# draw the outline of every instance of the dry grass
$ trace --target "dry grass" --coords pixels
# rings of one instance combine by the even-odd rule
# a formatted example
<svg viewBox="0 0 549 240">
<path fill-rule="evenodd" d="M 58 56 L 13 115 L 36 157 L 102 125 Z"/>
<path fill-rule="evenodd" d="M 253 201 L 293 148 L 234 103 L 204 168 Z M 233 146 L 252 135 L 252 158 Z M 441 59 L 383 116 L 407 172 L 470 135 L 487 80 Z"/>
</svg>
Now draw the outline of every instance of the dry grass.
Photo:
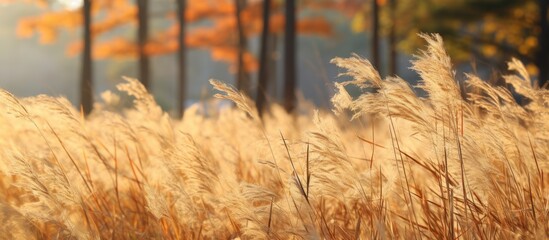
<svg viewBox="0 0 549 240">
<path fill-rule="evenodd" d="M 412 68 L 422 76 L 419 86 L 429 94 L 427 98 L 418 98 L 407 82 L 397 77 L 382 79 L 369 62 L 356 56 L 333 60 L 351 80 L 336 85 L 336 94 L 333 99 L 335 113 L 302 109 L 302 115 L 287 115 L 278 105 L 271 106 L 270 113 L 261 121 L 250 99 L 220 82 L 212 81 L 212 85 L 221 92 L 217 97 L 232 100 L 238 108 L 217 110 L 202 103 L 187 110 L 182 120 L 172 119 L 164 113 L 137 80 L 129 79 L 118 89 L 134 97 L 134 108 L 117 111 L 120 97 L 110 92 L 103 94 L 92 115 L 85 119 L 64 99 L 42 96 L 20 99 L 4 91 L 0 91 L 0 200 L 0 218 L 5 238 L 94 239 L 407 239 L 541 239 L 549 237 L 549 91 L 532 87 L 523 65 L 514 59 L 508 67 L 518 74 L 503 77 L 529 103 L 517 104 L 508 89 L 489 85 L 472 74 L 460 88 L 439 35 L 424 35 L 429 47 L 415 58 Z M 349 84 L 365 90 L 360 97 L 353 99 L 345 90 Z"/>
</svg>

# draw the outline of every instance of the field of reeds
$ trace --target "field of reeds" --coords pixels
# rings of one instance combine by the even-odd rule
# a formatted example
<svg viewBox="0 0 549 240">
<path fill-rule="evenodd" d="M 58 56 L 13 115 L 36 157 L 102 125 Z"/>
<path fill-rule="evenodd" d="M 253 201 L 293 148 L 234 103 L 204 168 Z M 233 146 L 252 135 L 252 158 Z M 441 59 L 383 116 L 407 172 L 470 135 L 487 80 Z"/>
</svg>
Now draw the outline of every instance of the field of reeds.
<svg viewBox="0 0 549 240">
<path fill-rule="evenodd" d="M 449 58 L 438 35 L 423 35 L 428 47 L 416 56 L 412 67 L 423 79 L 417 87 L 396 76 L 382 79 L 369 62 L 357 56 L 333 59 L 333 63 L 341 68 L 343 82 L 334 84 L 333 113 L 302 105 L 298 114 L 290 115 L 274 104 L 261 120 L 250 99 L 219 81 L 211 81 L 218 98 L 234 101 L 235 108 L 220 109 L 207 102 L 195 105 L 186 111 L 183 119 L 172 119 L 160 108 L 137 80 L 129 79 L 118 87 L 119 93 L 105 92 L 90 117 L 84 118 L 66 99 L 46 96 L 19 98 L 0 90 L 0 238 L 7 239 L 354 239 L 546 239 L 549 234 L 549 92 L 533 86 L 523 64 L 513 59 L 508 66 L 515 74 L 501 77 L 515 93 L 502 86 L 492 86 L 472 74 L 464 81 L 457 81 Z M 121 109 L 121 95 L 130 95 L 135 100 L 131 109 Z M 364 91 L 359 97 L 351 97 L 347 91 L 350 86 Z M 413 92 L 416 87 L 426 92 L 427 97 L 419 97 Z"/>
</svg>

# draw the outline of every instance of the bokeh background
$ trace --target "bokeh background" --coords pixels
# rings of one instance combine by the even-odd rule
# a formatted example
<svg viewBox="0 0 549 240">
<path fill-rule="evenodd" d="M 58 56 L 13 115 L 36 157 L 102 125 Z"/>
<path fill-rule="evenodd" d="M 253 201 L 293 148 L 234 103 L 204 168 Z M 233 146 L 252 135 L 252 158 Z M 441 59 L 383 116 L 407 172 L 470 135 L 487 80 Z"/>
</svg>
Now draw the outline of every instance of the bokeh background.
<svg viewBox="0 0 549 240">
<path fill-rule="evenodd" d="M 547 0 L 325 0 L 286 1 L 272 0 L 270 9 L 269 56 L 269 87 L 266 91 L 270 102 L 281 102 L 284 98 L 285 3 L 295 2 L 297 9 L 296 74 L 298 95 L 322 107 L 328 107 L 333 81 L 337 81 L 338 69 L 328 62 L 334 57 L 347 57 L 354 53 L 371 60 L 380 70 L 382 76 L 399 75 L 413 84 L 419 77 L 409 69 L 412 56 L 424 44 L 417 34 L 423 32 L 436 32 L 442 35 L 457 70 L 458 80 L 467 72 L 474 72 L 496 85 L 499 81 L 495 76 L 506 71 L 506 61 L 514 57 L 524 62 L 533 79 L 540 80 L 547 79 L 548 60 L 547 15 Z M 22 97 L 43 94 L 66 97 L 78 107 L 82 73 L 83 0 L 0 0 L 0 87 Z M 177 105 L 178 63 L 177 54 L 179 47 L 176 41 L 178 31 L 177 4 L 181 1 L 171 0 L 91 0 L 93 73 L 93 98 L 98 99 L 100 93 L 123 81 L 121 76 L 140 78 L 138 33 L 139 29 L 139 11 L 144 12 L 148 31 L 144 48 L 149 59 L 150 79 L 149 89 L 163 108 L 173 113 Z M 263 0 L 187 0 L 185 14 L 186 39 L 185 53 L 186 105 L 209 97 L 213 94 L 207 80 L 214 78 L 236 85 L 238 80 L 238 52 L 243 53 L 243 67 L 250 80 L 251 90 L 257 86 L 261 40 Z M 239 44 L 241 31 L 246 40 L 244 48 Z M 237 15 L 242 19 L 242 29 L 238 28 Z M 145 2 L 146 9 L 139 10 L 139 2 Z M 533 83 L 543 85 L 544 81 Z"/>
</svg>

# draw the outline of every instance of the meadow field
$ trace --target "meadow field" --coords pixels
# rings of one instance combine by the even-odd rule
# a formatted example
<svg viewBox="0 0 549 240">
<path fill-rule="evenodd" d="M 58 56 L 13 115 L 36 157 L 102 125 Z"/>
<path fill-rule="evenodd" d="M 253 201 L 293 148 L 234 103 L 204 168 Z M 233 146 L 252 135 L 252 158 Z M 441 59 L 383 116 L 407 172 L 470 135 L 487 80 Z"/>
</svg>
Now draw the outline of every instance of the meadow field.
<svg viewBox="0 0 549 240">
<path fill-rule="evenodd" d="M 319 110 L 301 101 L 298 113 L 289 115 L 278 105 L 271 105 L 268 112 L 260 118 L 251 99 L 219 81 L 212 80 L 211 85 L 218 91 L 217 98 L 233 101 L 235 108 L 215 108 L 215 100 L 194 105 L 187 109 L 182 119 L 173 119 L 156 104 L 153 98 L 137 80 L 129 78 L 115 90 L 103 93 L 92 114 L 85 118 L 65 98 L 45 96 L 20 98 L 0 89 L 0 239 L 545 239 L 549 237 L 549 91 L 535 87 L 521 62 L 512 59 L 508 65 L 513 74 L 501 77 L 507 86 L 493 86 L 471 73 L 465 81 L 458 81 L 439 35 L 422 35 L 428 45 L 414 57 L 413 68 L 423 79 L 418 86 L 410 86 L 407 81 L 398 77 L 382 78 L 368 61 L 357 56 L 335 58 L 332 62 L 341 68 L 340 82 L 334 84 L 333 111 Z M 125 94 L 135 99 L 131 108 L 124 108 L 120 102 Z M 348 92 L 349 88 L 361 89 L 362 95 L 353 98 Z M 424 97 L 417 97 L 413 88 L 420 88 L 428 94 Z"/>
</svg>

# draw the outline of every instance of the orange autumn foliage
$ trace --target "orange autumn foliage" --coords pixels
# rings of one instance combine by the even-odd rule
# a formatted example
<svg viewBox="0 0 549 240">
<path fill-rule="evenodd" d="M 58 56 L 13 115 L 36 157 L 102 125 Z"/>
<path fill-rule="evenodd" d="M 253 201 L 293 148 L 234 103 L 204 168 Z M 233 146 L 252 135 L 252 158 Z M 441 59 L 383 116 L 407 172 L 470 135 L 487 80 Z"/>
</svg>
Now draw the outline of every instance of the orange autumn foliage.
<svg viewBox="0 0 549 240">
<path fill-rule="evenodd" d="M 304 3 L 308 9 L 317 10 L 329 9 L 333 11 L 336 11 L 343 14 L 347 16 L 351 16 L 355 15 L 357 11 L 362 10 L 364 4 L 364 0 L 308 0 Z"/>
<path fill-rule="evenodd" d="M 46 13 L 40 16 L 34 17 L 29 17 L 21 19 L 17 27 L 17 35 L 21 37 L 32 37 L 36 31 L 40 36 L 39 41 L 43 44 L 48 44 L 53 42 L 56 40 L 57 34 L 59 28 L 71 29 L 75 29 L 82 24 L 82 20 L 81 15 L 79 11 L 64 11 L 60 12 L 56 12 Z"/>
<path fill-rule="evenodd" d="M 133 23 L 137 22 L 136 18 L 137 14 L 137 8 L 132 5 L 122 5 L 114 8 L 106 13 L 107 15 L 105 18 L 97 22 L 92 25 L 92 35 L 98 35 L 107 32 L 113 29 L 118 26 L 125 24 L 129 22 Z"/>
<path fill-rule="evenodd" d="M 237 29 L 233 1 L 218 1 L 202 1 L 190 2 L 186 16 L 186 22 L 195 22 L 202 19 L 198 17 L 206 17 L 213 20 L 212 26 L 195 28 L 188 32 L 185 40 L 187 47 L 194 48 L 209 49 L 214 60 L 229 62 L 231 70 L 236 70 L 236 62 L 238 50 L 237 45 L 238 38 L 236 33 Z M 155 55 L 165 54 L 173 52 L 179 49 L 177 38 L 179 31 L 177 23 L 163 31 L 158 33 L 150 40 L 145 49 L 148 54 Z M 257 1 L 247 5 L 245 9 L 241 12 L 241 17 L 244 24 L 245 35 L 248 37 L 258 36 L 261 31 L 262 26 L 261 13 L 262 1 Z M 331 36 L 332 32 L 331 25 L 325 19 L 318 17 L 311 17 L 299 19 L 297 28 L 299 33 L 324 36 Z M 138 52 L 130 53 L 126 51 L 136 51 L 137 47 L 126 47 L 119 45 L 116 49 L 109 47 L 113 42 L 109 41 L 98 44 L 96 56 L 115 57 L 121 53 L 124 55 L 136 55 Z M 274 12 L 271 16 L 271 32 L 277 34 L 282 34 L 284 29 L 285 19 L 283 12 Z M 258 63 L 256 58 L 249 52 L 244 52 L 244 58 L 245 70 L 249 72 L 254 71 L 258 69 Z M 279 7 L 280 4 L 274 3 L 272 7 Z M 104 48 L 100 45 L 106 45 Z M 113 51 L 108 53 L 109 49 Z"/>
<path fill-rule="evenodd" d="M 213 4 L 212 1 L 188 1 L 188 11 L 186 12 L 185 19 L 188 22 L 192 22 L 204 19 L 230 16 L 234 15 L 235 7 L 233 1 L 219 0 L 215 0 Z"/>
<path fill-rule="evenodd" d="M 24 17 L 19 22 L 17 28 L 17 36 L 25 38 L 32 37 L 36 32 L 40 35 L 39 41 L 43 44 L 53 43 L 57 38 L 57 34 L 61 29 L 74 30 L 82 25 L 82 19 L 81 8 L 74 10 L 69 10 L 49 11 L 37 16 Z M 92 27 L 92 35 L 97 36 L 112 29 L 135 19 L 136 7 L 127 0 L 96 0 L 93 5 L 92 14 L 97 16 L 100 13 L 105 13 L 105 16 L 95 21 Z M 37 0 L 32 2 L 40 5 L 48 3 Z M 74 45 L 68 48 L 74 49 Z"/>
<path fill-rule="evenodd" d="M 229 63 L 231 70 L 235 70 L 238 48 L 237 29 L 235 15 L 236 8 L 233 0 L 214 0 L 210 1 L 189 1 L 185 17 L 186 23 L 193 23 L 201 21 L 211 21 L 208 27 L 190 28 L 185 40 L 187 47 L 210 50 L 212 59 Z M 81 10 L 66 11 L 48 12 L 38 16 L 25 18 L 20 21 L 18 28 L 18 35 L 22 37 L 29 37 L 36 33 L 40 33 L 40 43 L 51 43 L 55 41 L 59 30 L 64 29 L 72 30 L 78 28 L 82 22 Z M 127 24 L 134 24 L 137 20 L 137 7 L 129 0 L 98 0 L 94 2 L 92 13 L 95 17 L 92 26 L 92 36 L 95 38 L 119 26 Z M 97 59 L 137 57 L 138 47 L 135 41 L 118 37 L 94 43 L 93 50 L 93 57 Z M 175 14 L 171 13 L 166 16 L 175 22 L 165 30 L 154 33 L 145 47 L 145 52 L 150 55 L 157 55 L 173 53 L 179 49 L 177 39 L 179 32 L 178 24 L 175 20 Z M 259 36 L 262 26 L 262 1 L 250 1 L 241 13 L 241 18 L 244 25 L 244 30 L 247 37 Z M 324 19 L 319 17 L 308 17 L 299 19 L 297 28 L 299 33 L 323 36 L 330 36 L 332 32 L 330 24 Z M 281 3 L 275 2 L 271 8 L 276 10 L 271 14 L 271 32 L 277 34 L 283 33 L 285 17 L 283 11 L 275 11 L 281 7 Z M 258 70 L 258 61 L 251 52 L 244 52 L 244 58 L 245 70 L 249 72 Z M 83 50 L 81 41 L 70 43 L 65 52 L 71 56 L 78 54 Z"/>
<path fill-rule="evenodd" d="M 297 29 L 298 33 L 305 35 L 315 35 L 328 37 L 332 35 L 332 31 L 330 23 L 326 19 L 318 17 L 310 17 L 312 18 L 300 19 L 297 24 Z M 285 18 L 283 14 L 276 14 L 271 17 L 271 21 L 270 26 L 271 32 L 276 33 L 283 33 L 285 24 Z"/>
<path fill-rule="evenodd" d="M 30 3 L 34 4 L 40 7 L 46 7 L 47 5 L 47 0 L 0 0 L 0 4 L 9 4 L 17 2 Z"/>
</svg>

